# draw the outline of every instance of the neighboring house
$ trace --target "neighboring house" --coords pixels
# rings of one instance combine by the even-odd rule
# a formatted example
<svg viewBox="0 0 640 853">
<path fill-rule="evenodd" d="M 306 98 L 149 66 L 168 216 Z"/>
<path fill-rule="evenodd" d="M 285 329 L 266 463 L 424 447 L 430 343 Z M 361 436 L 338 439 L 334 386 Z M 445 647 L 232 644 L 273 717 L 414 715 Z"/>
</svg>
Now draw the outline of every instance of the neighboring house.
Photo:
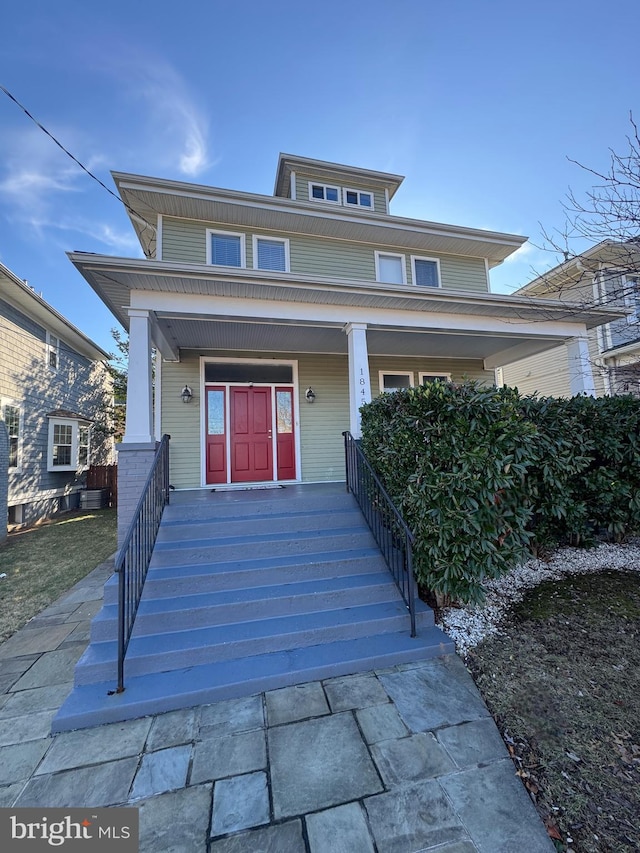
<svg viewBox="0 0 640 853">
<path fill-rule="evenodd" d="M 115 172 L 114 178 L 146 257 L 128 259 L 75 252 L 69 258 L 129 332 L 130 344 L 126 432 L 119 452 L 119 502 L 121 530 L 130 517 L 160 434 L 171 434 L 171 484 L 178 489 L 217 488 L 246 484 L 334 481 L 344 480 L 343 430 L 359 435 L 359 407 L 380 392 L 418 384 L 435 377 L 457 381 L 466 376 L 493 384 L 496 366 L 561 345 L 567 359 L 578 357 L 588 366 L 585 345 L 587 330 L 618 315 L 604 308 L 577 315 L 556 301 L 490 294 L 488 272 L 524 244 L 521 236 L 392 216 L 389 205 L 403 179 L 397 175 L 283 154 L 279 158 L 273 197 Z M 154 410 L 149 353 L 152 345 L 157 348 Z M 584 375 L 583 388 L 589 390 L 591 379 Z"/>
<path fill-rule="evenodd" d="M 9 436 L 8 470 L 0 471 L 0 476 L 8 477 L 8 523 L 14 525 L 29 524 L 78 505 L 78 491 L 83 487 L 85 474 L 90 462 L 113 462 L 113 440 L 102 429 L 111 401 L 111 380 L 104 363 L 110 356 L 83 334 L 8 269 L 0 263 L 0 414 Z"/>
<path fill-rule="evenodd" d="M 629 393 L 640 397 L 640 254 L 634 244 L 603 241 L 582 254 L 555 267 L 522 287 L 515 295 L 570 301 L 580 306 L 574 311 L 577 318 L 597 304 L 619 309 L 619 315 L 610 322 L 588 331 L 589 367 L 593 375 L 594 391 L 597 396 Z M 504 384 L 518 387 L 521 392 L 528 394 L 537 393 L 552 396 L 570 396 L 576 392 L 571 383 L 571 371 L 560 349 L 556 348 L 504 366 L 501 371 L 501 379 Z M 574 371 L 581 368 L 576 364 Z"/>
</svg>

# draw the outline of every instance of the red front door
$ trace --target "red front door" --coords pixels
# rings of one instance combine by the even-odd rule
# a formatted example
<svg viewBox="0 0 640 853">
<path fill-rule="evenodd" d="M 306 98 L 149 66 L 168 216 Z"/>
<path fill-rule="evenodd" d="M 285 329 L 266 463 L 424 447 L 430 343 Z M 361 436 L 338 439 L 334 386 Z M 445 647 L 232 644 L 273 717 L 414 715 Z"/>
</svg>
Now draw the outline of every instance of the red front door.
<svg viewBox="0 0 640 853">
<path fill-rule="evenodd" d="M 237 388 L 231 387 L 230 392 L 231 473 L 231 482 L 248 482 L 273 480 L 272 388 L 262 387 L 249 387 Z"/>
</svg>

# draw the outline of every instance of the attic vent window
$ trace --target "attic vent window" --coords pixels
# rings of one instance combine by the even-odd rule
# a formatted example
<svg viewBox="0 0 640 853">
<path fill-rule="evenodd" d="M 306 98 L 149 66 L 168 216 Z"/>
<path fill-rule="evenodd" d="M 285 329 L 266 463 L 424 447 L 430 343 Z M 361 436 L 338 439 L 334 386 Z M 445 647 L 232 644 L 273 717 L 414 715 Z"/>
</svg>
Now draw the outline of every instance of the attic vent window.
<svg viewBox="0 0 640 853">
<path fill-rule="evenodd" d="M 370 209 L 373 208 L 373 198 L 371 193 L 357 190 L 345 189 L 344 194 L 345 204 L 350 205 L 365 207 Z"/>
<path fill-rule="evenodd" d="M 310 190 L 309 194 L 311 199 L 323 201 L 338 204 L 340 201 L 340 191 L 339 187 L 312 183 L 310 186 Z"/>
</svg>

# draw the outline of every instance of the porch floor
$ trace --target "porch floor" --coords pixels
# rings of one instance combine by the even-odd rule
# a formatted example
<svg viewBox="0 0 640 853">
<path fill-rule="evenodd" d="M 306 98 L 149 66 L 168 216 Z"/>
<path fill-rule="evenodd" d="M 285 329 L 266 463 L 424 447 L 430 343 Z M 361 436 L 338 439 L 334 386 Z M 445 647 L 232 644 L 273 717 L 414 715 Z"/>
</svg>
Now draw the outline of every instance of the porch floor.
<svg viewBox="0 0 640 853">
<path fill-rule="evenodd" d="M 174 492 L 164 513 L 126 659 L 124 693 L 114 696 L 116 666 L 117 576 L 111 577 L 105 586 L 104 606 L 92 622 L 90 645 L 76 666 L 74 689 L 53 722 L 53 732 L 130 719 L 215 701 L 253 695 L 267 690 L 423 660 L 453 651 L 453 644 L 434 624 L 431 609 L 418 601 L 417 637 L 410 638 L 408 612 L 356 503 L 341 483 L 235 490 Z"/>
</svg>

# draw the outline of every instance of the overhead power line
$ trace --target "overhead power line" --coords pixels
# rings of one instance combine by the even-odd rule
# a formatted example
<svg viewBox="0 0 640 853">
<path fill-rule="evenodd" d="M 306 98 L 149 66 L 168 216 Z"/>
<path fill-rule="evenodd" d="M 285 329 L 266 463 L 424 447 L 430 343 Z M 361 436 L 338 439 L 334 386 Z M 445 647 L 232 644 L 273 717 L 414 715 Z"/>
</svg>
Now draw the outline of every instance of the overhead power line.
<svg viewBox="0 0 640 853">
<path fill-rule="evenodd" d="M 0 88 L 11 101 L 15 103 L 32 122 L 43 132 L 73 161 L 91 178 L 95 181 L 114 198 L 122 204 L 128 212 L 134 216 L 148 227 L 155 231 L 155 226 L 147 221 L 144 217 L 134 209 L 92 172 L 59 141 L 44 125 L 35 118 L 32 114 L 7 88 L 0 84 Z"/>
</svg>

